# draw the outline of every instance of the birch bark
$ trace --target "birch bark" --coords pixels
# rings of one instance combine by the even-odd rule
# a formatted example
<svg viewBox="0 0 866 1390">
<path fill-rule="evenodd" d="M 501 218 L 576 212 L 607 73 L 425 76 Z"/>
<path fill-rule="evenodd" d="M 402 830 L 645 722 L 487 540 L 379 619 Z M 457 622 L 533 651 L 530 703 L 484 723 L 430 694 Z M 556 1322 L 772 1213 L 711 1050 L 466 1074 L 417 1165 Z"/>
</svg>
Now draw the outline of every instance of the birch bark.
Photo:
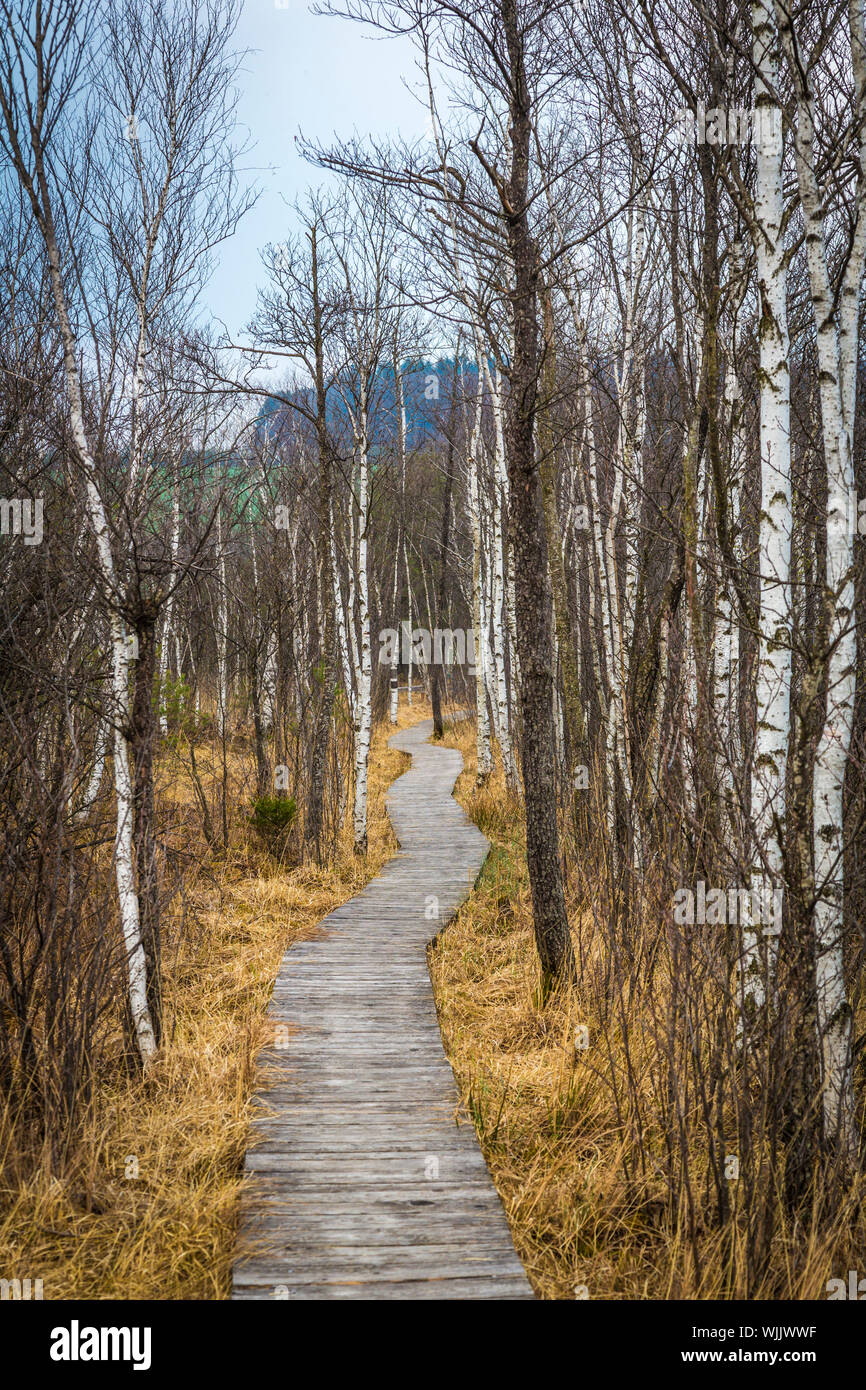
<svg viewBox="0 0 866 1390">
<path fill-rule="evenodd" d="M 760 895 L 781 885 L 783 865 L 779 827 L 784 795 L 790 720 L 791 651 L 790 638 L 791 476 L 789 342 L 787 320 L 786 250 L 784 245 L 783 150 L 781 115 L 778 105 L 779 39 L 772 12 L 762 0 L 754 0 L 752 12 L 755 111 L 758 127 L 754 213 L 759 302 L 761 511 L 760 518 L 760 586 L 756 700 L 757 722 L 752 773 L 752 823 L 756 846 L 751 888 Z M 756 931 L 749 926 L 744 933 L 741 963 L 743 1004 L 747 1015 L 765 1004 L 776 950 L 768 939 L 765 975 Z"/>
<path fill-rule="evenodd" d="M 795 86 L 797 115 L 794 152 L 804 224 L 819 366 L 819 382 L 828 500 L 825 582 L 827 706 L 815 756 L 813 791 L 813 835 L 816 896 L 814 919 L 816 954 L 816 998 L 823 1073 L 823 1108 L 825 1136 L 853 1161 L 857 1147 L 851 1056 L 851 1006 L 847 997 L 844 970 L 844 784 L 853 727 L 856 669 L 856 639 L 854 623 L 853 533 L 847 522 L 847 501 L 854 493 L 853 441 L 859 308 L 866 253 L 866 31 L 863 0 L 850 0 L 848 11 L 851 56 L 854 79 L 854 133 L 858 158 L 851 242 L 837 300 L 832 290 L 825 201 L 818 181 L 814 98 L 791 17 L 778 2 L 775 6 L 777 24 Z M 839 525 L 839 503 L 845 520 Z"/>
</svg>

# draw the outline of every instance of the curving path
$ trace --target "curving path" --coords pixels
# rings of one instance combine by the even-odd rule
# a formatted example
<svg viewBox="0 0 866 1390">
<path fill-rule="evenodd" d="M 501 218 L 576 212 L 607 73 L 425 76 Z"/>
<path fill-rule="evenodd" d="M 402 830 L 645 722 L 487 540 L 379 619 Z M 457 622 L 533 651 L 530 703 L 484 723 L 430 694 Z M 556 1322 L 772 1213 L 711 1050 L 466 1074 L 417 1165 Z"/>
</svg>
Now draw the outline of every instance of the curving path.
<svg viewBox="0 0 866 1390">
<path fill-rule="evenodd" d="M 258 1141 L 246 1156 L 246 1170 L 253 1175 L 241 1203 L 240 1254 L 233 1273 L 233 1299 L 526 1299 L 534 1296 L 513 1246 L 504 1211 L 469 1123 L 454 1123 L 458 1097 L 451 1068 L 444 1054 L 426 960 L 426 945 L 469 895 L 489 846 L 450 794 L 463 763 L 459 751 L 431 745 L 432 720 L 393 735 L 391 745 L 412 755 L 412 768 L 393 783 L 386 803 L 401 849 L 362 893 L 327 916 L 317 939 L 293 946 L 283 958 L 269 1011 L 274 1023 L 290 1025 L 284 1050 L 266 1049 L 261 1059 L 277 1078 L 262 1099 L 271 1113 L 254 1121 Z"/>
</svg>

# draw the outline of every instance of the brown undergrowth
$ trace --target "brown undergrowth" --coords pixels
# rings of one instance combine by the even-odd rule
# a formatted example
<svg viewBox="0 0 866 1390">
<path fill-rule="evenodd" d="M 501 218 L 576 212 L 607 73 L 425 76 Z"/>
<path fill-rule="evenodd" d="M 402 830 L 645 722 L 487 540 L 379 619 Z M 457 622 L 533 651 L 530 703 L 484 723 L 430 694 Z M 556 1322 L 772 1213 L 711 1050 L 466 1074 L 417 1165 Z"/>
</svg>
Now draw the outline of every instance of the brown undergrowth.
<svg viewBox="0 0 866 1390">
<path fill-rule="evenodd" d="M 864 1266 L 866 1243 L 860 1178 L 842 1199 L 794 1218 L 770 1195 L 774 1226 L 768 1260 L 757 1281 L 748 1279 L 731 1225 L 714 1221 L 713 1204 L 702 1181 L 694 1181 L 691 1220 L 684 1202 L 672 1209 L 662 1167 L 666 1141 L 656 1108 L 665 1062 L 660 1036 L 647 1022 L 647 998 L 634 1000 L 627 1055 L 622 1030 L 610 1011 L 599 965 L 606 949 L 599 926 L 600 889 L 585 863 L 569 874 L 568 907 L 581 978 L 573 994 L 540 1007 L 521 808 L 507 796 L 500 766 L 483 787 L 476 787 L 475 730 L 469 723 L 448 730 L 445 741 L 460 748 L 466 761 L 455 795 L 493 845 L 476 891 L 430 949 L 430 963 L 443 1035 L 462 1095 L 508 1215 L 515 1243 L 539 1297 L 559 1299 L 827 1298 L 827 1280 Z M 705 1137 L 696 1115 L 690 1120 L 688 1167 L 692 1177 L 707 1173 Z M 663 1020 L 669 981 L 662 966 L 655 977 L 653 1007 Z M 659 931 L 649 888 L 641 927 L 647 943 Z M 631 1076 L 642 1114 L 640 1137 L 635 1137 L 633 1120 L 639 1105 L 627 1092 Z"/>
<path fill-rule="evenodd" d="M 59 1174 L 54 1164 L 14 1177 L 28 1168 L 14 1151 L 17 1133 L 12 1116 L 0 1113 L 0 1156 L 5 1177 L 0 1206 L 0 1277 L 42 1279 L 44 1299 L 210 1299 L 227 1297 L 257 1049 L 265 1037 L 264 1014 L 281 956 L 289 945 L 315 933 L 317 922 L 375 875 L 397 846 L 385 810 L 386 787 L 406 768 L 408 757 L 386 747 L 393 727 L 384 724 L 374 732 L 369 783 L 369 848 L 365 861 L 352 852 L 350 807 L 332 866 L 282 869 L 259 846 L 243 812 L 243 786 L 232 822 L 228 854 L 212 857 L 195 822 L 195 799 L 178 762 L 165 750 L 159 773 L 172 826 L 171 840 L 182 851 L 183 881 L 174 913 L 183 908 L 184 930 L 173 940 L 169 921 L 164 973 L 165 1039 L 147 1078 L 129 1075 L 120 1049 L 102 1058 L 80 1136 Z M 430 714 L 421 700 L 410 710 L 401 707 L 399 722 L 404 727 Z M 243 782 L 250 759 L 234 753 L 233 776 Z M 205 785 L 211 769 L 203 752 L 199 768 Z"/>
</svg>

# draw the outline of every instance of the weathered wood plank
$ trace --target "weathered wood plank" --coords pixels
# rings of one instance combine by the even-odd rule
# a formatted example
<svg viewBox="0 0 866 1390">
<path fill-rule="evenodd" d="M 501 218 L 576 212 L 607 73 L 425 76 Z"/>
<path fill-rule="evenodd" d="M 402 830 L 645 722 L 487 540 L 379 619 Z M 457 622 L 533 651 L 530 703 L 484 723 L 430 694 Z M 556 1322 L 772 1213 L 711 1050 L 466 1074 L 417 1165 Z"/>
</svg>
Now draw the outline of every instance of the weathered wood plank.
<svg viewBox="0 0 866 1390">
<path fill-rule="evenodd" d="M 511 1276 L 447 1278 L 434 1275 L 408 1282 L 359 1279 L 354 1281 L 324 1283 L 319 1285 L 297 1284 L 284 1280 L 258 1285 L 236 1285 L 233 1298 L 243 1300 L 277 1298 L 308 1301 L 344 1299 L 367 1300 L 406 1300 L 525 1299 L 532 1296 L 526 1292 L 528 1285 L 525 1274 Z"/>
<path fill-rule="evenodd" d="M 412 768 L 393 784 L 386 803 L 401 848 L 375 881 L 324 920 L 316 937 L 297 944 L 283 959 L 267 1014 L 277 1031 L 259 1057 L 268 1086 L 262 1094 L 245 1163 L 249 1179 L 241 1204 L 238 1260 L 233 1271 L 233 1299 L 526 1299 L 534 1296 L 513 1246 L 504 1212 L 469 1123 L 458 1123 L 459 1096 L 442 1045 L 426 960 L 426 946 L 471 892 L 489 848 L 450 794 L 463 763 L 459 752 L 429 744 L 430 720 L 391 738 L 392 745 L 412 754 Z"/>
</svg>

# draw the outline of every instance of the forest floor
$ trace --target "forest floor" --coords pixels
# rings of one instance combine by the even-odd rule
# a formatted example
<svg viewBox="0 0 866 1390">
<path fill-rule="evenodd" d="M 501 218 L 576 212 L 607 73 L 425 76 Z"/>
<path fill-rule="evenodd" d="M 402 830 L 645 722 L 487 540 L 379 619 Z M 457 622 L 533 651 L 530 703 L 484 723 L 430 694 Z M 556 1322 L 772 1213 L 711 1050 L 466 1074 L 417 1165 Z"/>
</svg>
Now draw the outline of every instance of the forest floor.
<svg viewBox="0 0 866 1390">
<path fill-rule="evenodd" d="M 539 1297 L 557 1299 L 652 1300 L 726 1298 L 825 1299 L 827 1280 L 863 1266 L 866 1238 L 862 1178 L 822 1217 L 809 1209 L 795 1219 L 771 1196 L 773 1231 L 767 1265 L 756 1275 L 745 1270 L 744 1241 L 715 1220 L 706 1153 L 698 1140 L 688 1156 L 694 1205 L 691 1220 L 684 1201 L 671 1221 L 663 1165 L 667 1137 L 652 1117 L 665 1060 L 649 1046 L 637 1020 L 626 1053 L 623 1038 L 610 1021 L 604 988 L 597 985 L 601 952 L 591 868 L 577 856 L 567 886 L 567 906 L 582 977 L 571 995 L 539 1007 L 539 975 L 533 933 L 522 807 L 507 794 L 500 764 L 484 786 L 477 787 L 474 724 L 446 729 L 445 741 L 461 749 L 465 764 L 454 793 L 492 846 L 475 892 L 433 944 L 428 957 L 446 1050 L 507 1214 L 517 1250 Z M 626 1140 L 630 1102 L 626 1078 L 633 1075 L 645 1101 L 646 1124 L 639 1142 Z M 659 925 L 648 916 L 641 926 L 649 942 Z M 749 1213 L 742 1210 L 736 1233 L 740 1238 Z M 579 1028 L 591 1046 L 575 1048 Z"/>
<path fill-rule="evenodd" d="M 240 814 L 235 816 L 229 855 L 214 859 L 196 830 L 191 787 L 168 751 L 160 773 L 171 797 L 176 841 L 184 847 L 183 924 L 164 963 L 166 1038 L 146 1080 L 127 1074 L 119 1048 L 102 1063 L 82 1133 L 64 1165 L 17 1177 L 24 1168 L 11 1146 L 8 1118 L 0 1117 L 0 1274 L 42 1280 L 45 1298 L 208 1299 L 228 1297 L 257 1052 L 266 1035 L 265 1011 L 284 949 L 314 934 L 321 919 L 375 876 L 397 847 L 385 810 L 385 792 L 409 759 L 386 744 L 394 729 L 387 721 L 374 731 L 370 766 L 369 851 L 365 861 L 353 855 L 349 814 L 332 868 L 282 868 L 263 852 Z M 604 995 L 580 984 L 570 996 L 540 1005 L 521 808 L 507 793 L 499 765 L 484 787 L 477 787 L 474 724 L 449 726 L 444 740 L 462 751 L 465 765 L 454 794 L 493 846 L 475 892 L 430 948 L 429 960 L 445 1047 L 510 1223 L 515 1246 L 539 1297 L 558 1299 L 826 1298 L 826 1281 L 863 1265 L 866 1235 L 862 1181 L 826 1220 L 792 1219 L 777 1207 L 770 1261 L 748 1294 L 740 1255 L 713 1219 L 708 1193 L 697 1190 L 690 1238 L 684 1209 L 670 1222 L 660 1161 L 666 1137 L 651 1126 L 643 1136 L 643 1171 L 636 1170 L 622 1118 L 623 1042 L 604 1017 Z M 591 975 L 600 957 L 591 871 L 578 862 L 566 893 L 576 950 Z M 650 1109 L 660 1061 L 648 1053 L 635 1060 Z M 430 716 L 429 705 L 417 696 L 411 711 L 400 703 L 400 728 Z M 694 1174 L 706 1173 L 706 1157 L 698 1147 L 689 1159 Z M 576 1031 L 586 1027 L 593 1046 L 576 1050 Z"/>
<path fill-rule="evenodd" d="M 164 967 L 166 1037 L 147 1078 L 130 1077 L 120 1059 L 107 1061 L 95 1079 L 94 1096 L 78 1143 L 57 1176 L 57 1167 L 15 1180 L 16 1160 L 0 1115 L 0 1170 L 6 1174 L 0 1194 L 0 1271 L 6 1277 L 42 1279 L 44 1299 L 227 1299 L 235 1250 L 237 1207 L 255 1078 L 254 1058 L 266 1035 L 265 1013 L 280 959 L 288 946 L 315 933 L 318 922 L 375 876 L 397 847 L 383 804 L 387 787 L 409 764 L 408 756 L 386 746 L 394 727 L 382 724 L 374 733 L 370 763 L 368 855 L 364 861 L 353 854 L 349 813 L 332 868 L 281 868 L 257 847 L 241 816 L 235 815 L 230 851 L 222 862 L 208 862 L 207 846 L 195 837 L 192 791 L 168 751 L 158 772 L 186 829 L 187 868 L 182 893 L 184 928 Z M 417 700 L 411 711 L 400 707 L 400 727 L 429 716 L 429 707 Z M 196 751 L 206 780 L 205 758 Z"/>
</svg>

